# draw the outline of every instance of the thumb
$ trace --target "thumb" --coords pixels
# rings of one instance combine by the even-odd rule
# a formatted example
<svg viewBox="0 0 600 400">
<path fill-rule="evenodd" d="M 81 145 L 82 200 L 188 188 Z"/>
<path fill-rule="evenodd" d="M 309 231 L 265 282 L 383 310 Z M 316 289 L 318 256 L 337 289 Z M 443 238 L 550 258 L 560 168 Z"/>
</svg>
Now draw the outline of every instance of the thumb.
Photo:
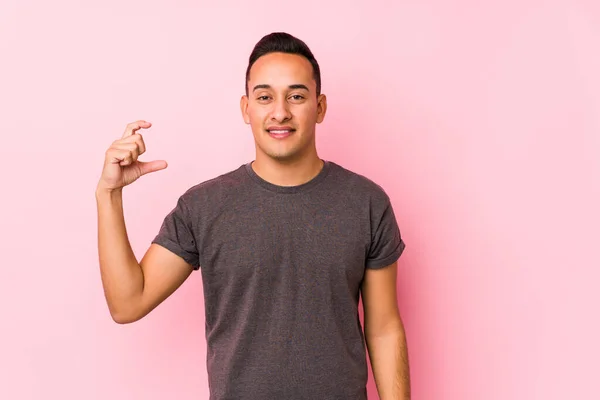
<svg viewBox="0 0 600 400">
<path fill-rule="evenodd" d="M 153 161 L 145 162 L 139 161 L 139 164 L 141 175 L 143 175 L 161 170 L 166 168 L 167 166 L 167 162 L 163 160 L 156 160 L 158 161 Z"/>
</svg>

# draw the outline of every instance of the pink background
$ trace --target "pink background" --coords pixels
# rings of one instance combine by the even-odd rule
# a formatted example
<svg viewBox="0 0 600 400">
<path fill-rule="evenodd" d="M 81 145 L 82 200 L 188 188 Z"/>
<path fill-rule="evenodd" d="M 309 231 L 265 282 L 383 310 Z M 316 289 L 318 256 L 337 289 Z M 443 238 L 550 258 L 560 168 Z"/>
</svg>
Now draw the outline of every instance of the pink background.
<svg viewBox="0 0 600 400">
<path fill-rule="evenodd" d="M 123 327 L 112 322 L 104 301 L 97 264 L 95 190 L 106 147 L 120 136 L 127 122 L 145 118 L 154 124 L 145 136 L 148 149 L 145 159 L 167 159 L 169 169 L 144 177 L 125 191 L 126 220 L 133 248 L 140 257 L 178 197 L 187 187 L 232 169 L 254 157 L 253 139 L 238 110 L 247 58 L 255 42 L 266 33 L 283 29 L 307 41 L 323 69 L 323 89 L 329 99 L 328 116 L 317 132 L 320 155 L 380 182 L 391 196 L 408 248 L 400 262 L 399 303 L 408 335 L 414 400 L 600 399 L 597 381 L 600 330 L 598 320 L 600 165 L 600 11 L 597 1 L 494 1 L 440 0 L 336 2 L 224 1 L 220 2 L 158 1 L 3 1 L 0 6 L 1 239 L 0 244 L 0 399 L 207 399 L 201 274 L 194 274 L 175 294 L 142 321 Z"/>
</svg>

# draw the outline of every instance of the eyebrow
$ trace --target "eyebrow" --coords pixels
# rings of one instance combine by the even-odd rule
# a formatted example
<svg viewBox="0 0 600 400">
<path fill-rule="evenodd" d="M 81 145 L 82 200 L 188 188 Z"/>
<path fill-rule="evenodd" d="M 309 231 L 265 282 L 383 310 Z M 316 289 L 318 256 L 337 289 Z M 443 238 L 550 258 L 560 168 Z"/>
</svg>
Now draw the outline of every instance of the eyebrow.
<svg viewBox="0 0 600 400">
<path fill-rule="evenodd" d="M 303 89 L 307 91 L 309 91 L 308 87 L 306 85 L 302 84 L 293 84 L 288 86 L 289 89 Z M 271 86 L 267 84 L 258 84 L 260 85 L 256 85 L 253 89 L 253 92 L 259 89 L 271 89 Z"/>
</svg>

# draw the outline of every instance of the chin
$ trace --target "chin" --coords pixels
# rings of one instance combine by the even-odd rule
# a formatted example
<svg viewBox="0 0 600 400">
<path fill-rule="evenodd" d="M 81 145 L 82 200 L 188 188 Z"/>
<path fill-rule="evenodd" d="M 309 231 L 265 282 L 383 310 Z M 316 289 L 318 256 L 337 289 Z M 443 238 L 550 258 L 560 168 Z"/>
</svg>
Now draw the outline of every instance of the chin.
<svg viewBox="0 0 600 400">
<path fill-rule="evenodd" d="M 291 161 L 298 158 L 298 154 L 296 153 L 283 153 L 285 154 L 279 153 L 267 153 L 267 156 L 274 160 L 281 162 Z"/>
<path fill-rule="evenodd" d="M 297 159 L 301 156 L 301 152 L 299 151 L 290 151 L 282 152 L 270 151 L 266 151 L 262 150 L 262 153 L 266 156 L 276 161 L 282 162 L 291 161 Z"/>
</svg>

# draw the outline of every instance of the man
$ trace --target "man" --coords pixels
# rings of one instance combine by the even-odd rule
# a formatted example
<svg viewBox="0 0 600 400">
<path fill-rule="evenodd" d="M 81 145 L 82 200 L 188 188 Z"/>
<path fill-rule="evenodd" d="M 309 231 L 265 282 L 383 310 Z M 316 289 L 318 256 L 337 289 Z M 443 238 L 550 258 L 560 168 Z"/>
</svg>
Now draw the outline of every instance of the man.
<svg viewBox="0 0 600 400">
<path fill-rule="evenodd" d="M 246 93 L 240 103 L 242 116 L 253 132 L 257 158 L 225 174 L 199 184 L 186 191 L 166 218 L 144 257 L 138 264 L 127 238 L 122 205 L 122 188 L 146 174 L 166 168 L 165 161 L 142 162 L 138 158 L 146 150 L 140 130 L 152 126 L 148 121 L 129 123 L 122 138 L 114 142 L 106 153 L 105 164 L 96 192 L 99 222 L 99 257 L 102 281 L 111 316 L 118 323 L 131 323 L 145 316 L 173 293 L 195 269 L 201 271 L 204 288 L 206 315 L 207 362 L 211 399 L 286 399 L 366 399 L 367 372 L 365 338 L 380 399 L 410 399 L 408 361 L 405 334 L 397 306 L 396 291 L 397 261 L 404 249 L 390 200 L 382 188 L 368 179 L 318 156 L 315 143 L 315 128 L 325 117 L 327 105 L 321 86 L 319 65 L 304 42 L 285 33 L 273 33 L 262 38 L 251 54 L 246 76 Z M 363 300 L 365 324 L 363 335 L 358 314 L 359 294 Z"/>
</svg>

